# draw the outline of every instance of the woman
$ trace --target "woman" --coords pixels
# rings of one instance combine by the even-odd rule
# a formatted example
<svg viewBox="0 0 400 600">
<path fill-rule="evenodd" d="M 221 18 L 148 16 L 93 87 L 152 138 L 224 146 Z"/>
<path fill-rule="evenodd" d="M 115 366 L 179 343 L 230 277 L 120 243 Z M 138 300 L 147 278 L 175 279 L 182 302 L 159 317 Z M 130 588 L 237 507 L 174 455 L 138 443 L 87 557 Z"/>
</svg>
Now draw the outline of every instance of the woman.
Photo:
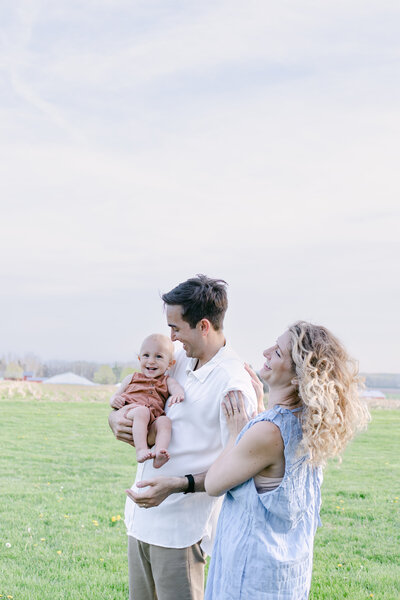
<svg viewBox="0 0 400 600">
<path fill-rule="evenodd" d="M 219 518 L 216 539 L 209 571 L 205 600 L 235 600 L 239 599 L 276 600 L 302 600 L 308 598 L 311 581 L 314 534 L 320 524 L 319 513 L 321 498 L 322 468 L 328 458 L 339 455 L 357 430 L 365 426 L 369 418 L 368 411 L 359 400 L 357 368 L 341 344 L 326 328 L 298 321 L 279 337 L 276 344 L 264 352 L 266 360 L 259 374 L 269 387 L 268 410 L 260 414 L 242 429 L 247 420 L 243 406 L 243 400 L 232 393 L 226 398 L 224 409 L 230 434 L 228 445 L 206 474 L 205 486 L 208 493 L 217 496 L 227 492 Z M 252 371 L 253 382 L 260 398 L 262 385 Z"/>
</svg>

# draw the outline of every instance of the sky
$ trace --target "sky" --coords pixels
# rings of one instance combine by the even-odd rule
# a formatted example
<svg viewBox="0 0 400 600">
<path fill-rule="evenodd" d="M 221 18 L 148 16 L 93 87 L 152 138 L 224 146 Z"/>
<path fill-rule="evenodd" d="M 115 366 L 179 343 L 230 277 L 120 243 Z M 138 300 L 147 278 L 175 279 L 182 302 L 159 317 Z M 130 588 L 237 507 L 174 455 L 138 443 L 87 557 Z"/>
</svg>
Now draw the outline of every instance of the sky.
<svg viewBox="0 0 400 600">
<path fill-rule="evenodd" d="M 399 164 L 400 147 L 400 6 L 395 0 L 281 0 L 207 0 L 197 1 L 139 0 L 4 0 L 0 6 L 0 281 L 0 355 L 35 353 L 43 359 L 90 360 L 102 362 L 128 361 L 137 354 L 142 339 L 151 332 L 168 332 L 160 294 L 199 272 L 228 281 L 229 307 L 225 322 L 226 337 L 240 355 L 256 367 L 262 365 L 262 353 L 294 320 L 303 319 L 327 326 L 342 340 L 365 372 L 400 373 L 400 286 L 399 267 L 400 197 Z"/>
</svg>

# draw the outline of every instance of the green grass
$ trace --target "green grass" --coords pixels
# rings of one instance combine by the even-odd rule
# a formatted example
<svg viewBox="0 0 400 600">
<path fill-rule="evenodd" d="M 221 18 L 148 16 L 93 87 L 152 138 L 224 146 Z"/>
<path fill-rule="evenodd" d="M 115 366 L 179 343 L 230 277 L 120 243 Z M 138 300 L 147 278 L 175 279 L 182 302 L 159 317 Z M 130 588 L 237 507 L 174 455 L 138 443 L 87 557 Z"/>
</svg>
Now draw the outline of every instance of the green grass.
<svg viewBox="0 0 400 600">
<path fill-rule="evenodd" d="M 2 447 L 0 462 L 0 597 L 12 596 L 14 600 L 90 600 L 94 599 L 126 600 L 128 593 L 126 553 L 126 535 L 123 520 L 111 519 L 123 514 L 125 499 L 124 489 L 132 484 L 134 473 L 134 450 L 115 441 L 107 425 L 108 406 L 103 397 L 104 389 L 99 397 L 91 396 L 82 401 L 67 402 L 59 393 L 19 399 L 17 394 L 6 393 L 0 403 L 1 413 L 0 436 Z M 311 598 L 315 600 L 348 598 L 354 600 L 371 598 L 396 600 L 400 598 L 399 516 L 400 468 L 396 450 L 396 440 L 400 439 L 400 411 L 384 411 L 376 410 L 369 429 L 350 446 L 341 465 L 331 464 L 325 474 L 322 515 L 323 527 L 318 530 L 315 545 L 314 571 Z"/>
<path fill-rule="evenodd" d="M 400 431 L 400 411 L 375 410 L 368 430 L 351 443 L 346 452 L 342 464 L 331 463 L 325 472 L 321 518 L 324 526 L 318 530 L 315 543 L 313 579 L 311 599 L 326 600 L 347 598 L 354 600 L 369 598 L 395 600 L 400 599 L 400 464 L 398 458 Z"/>
<path fill-rule="evenodd" d="M 132 484 L 134 473 L 134 450 L 127 445 L 116 442 L 107 425 L 108 405 L 96 403 L 71 403 L 2 401 L 0 405 L 2 414 L 0 435 L 3 451 L 0 460 L 1 483 L 0 488 L 0 594 L 13 596 L 14 600 L 77 599 L 127 599 L 126 534 L 123 519 L 112 521 L 112 517 L 123 516 L 125 497 L 124 489 Z"/>
</svg>

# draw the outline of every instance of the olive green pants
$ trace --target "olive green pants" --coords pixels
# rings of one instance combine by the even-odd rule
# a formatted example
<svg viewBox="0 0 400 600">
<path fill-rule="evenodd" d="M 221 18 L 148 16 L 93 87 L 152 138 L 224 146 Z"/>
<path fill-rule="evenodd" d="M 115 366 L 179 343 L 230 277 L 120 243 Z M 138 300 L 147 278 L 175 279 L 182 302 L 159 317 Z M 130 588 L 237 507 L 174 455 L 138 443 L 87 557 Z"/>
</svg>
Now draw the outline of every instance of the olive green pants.
<svg viewBox="0 0 400 600">
<path fill-rule="evenodd" d="M 152 545 L 138 540 L 128 535 L 129 596 L 129 600 L 202 600 L 204 595 L 204 572 L 205 558 L 199 543 L 187 548 L 168 548 Z"/>
</svg>

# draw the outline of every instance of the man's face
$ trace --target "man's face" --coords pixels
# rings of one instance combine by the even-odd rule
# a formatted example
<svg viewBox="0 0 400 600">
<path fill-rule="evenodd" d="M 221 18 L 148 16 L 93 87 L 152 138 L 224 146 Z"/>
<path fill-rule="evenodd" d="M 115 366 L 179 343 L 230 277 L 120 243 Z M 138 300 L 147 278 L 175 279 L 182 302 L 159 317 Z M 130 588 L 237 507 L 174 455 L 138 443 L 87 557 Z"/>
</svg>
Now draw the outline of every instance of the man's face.
<svg viewBox="0 0 400 600">
<path fill-rule="evenodd" d="M 171 329 L 171 340 L 181 342 L 186 353 L 187 357 L 198 358 L 201 356 L 203 341 L 204 341 L 198 324 L 192 329 L 188 323 L 182 319 L 182 307 L 179 305 L 166 305 L 166 313 L 168 325 Z"/>
</svg>

